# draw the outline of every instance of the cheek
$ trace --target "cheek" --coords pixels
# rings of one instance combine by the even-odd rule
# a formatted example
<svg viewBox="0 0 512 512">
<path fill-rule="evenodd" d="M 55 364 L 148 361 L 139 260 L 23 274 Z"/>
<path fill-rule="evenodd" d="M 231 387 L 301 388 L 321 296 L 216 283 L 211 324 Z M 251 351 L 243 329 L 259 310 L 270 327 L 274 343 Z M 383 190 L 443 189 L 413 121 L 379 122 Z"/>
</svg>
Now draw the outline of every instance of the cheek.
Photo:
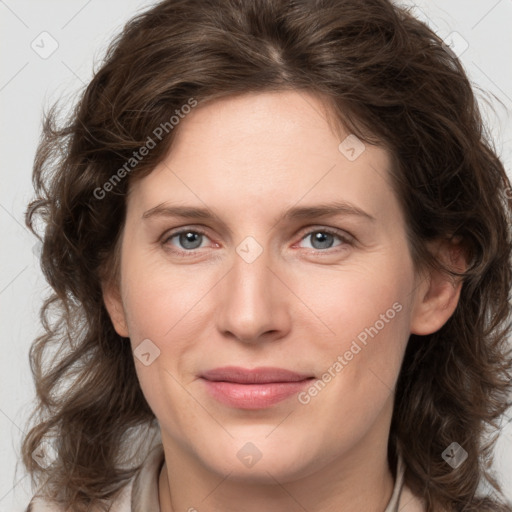
<svg viewBox="0 0 512 512">
<path fill-rule="evenodd" d="M 190 398 L 183 390 L 182 385 L 187 386 L 195 377 L 198 357 L 201 353 L 201 344 L 204 340 L 204 326 L 210 322 L 212 317 L 205 308 L 211 307 L 208 294 L 219 279 L 209 267 L 203 269 L 173 265 L 165 261 L 152 262 L 150 254 L 126 251 L 128 255 L 124 261 L 123 300 L 126 317 L 137 373 L 142 390 L 153 411 L 161 413 L 168 408 L 170 403 L 187 402 Z M 138 357 L 147 344 L 152 359 L 148 366 Z"/>
<path fill-rule="evenodd" d="M 312 327 L 323 333 L 317 340 L 325 342 L 325 347 L 335 347 L 339 349 L 363 332 L 360 338 L 364 341 L 364 334 L 374 326 L 382 333 L 397 329 L 403 331 L 407 321 L 407 306 L 411 299 L 410 290 L 412 275 L 407 268 L 396 263 L 391 258 L 380 260 L 376 259 L 370 265 L 347 268 L 334 272 L 310 272 L 305 276 L 296 275 L 296 294 L 312 313 L 306 316 L 302 315 L 303 328 Z"/>
<path fill-rule="evenodd" d="M 165 262 L 151 263 L 151 255 L 138 257 L 134 255 L 126 259 L 124 271 L 126 276 L 123 287 L 123 300 L 130 334 L 134 343 L 138 340 L 146 338 L 154 339 L 157 344 L 172 339 L 175 343 L 177 331 L 181 333 L 180 340 L 183 335 L 183 331 L 189 323 L 187 315 L 193 311 L 196 316 L 202 307 L 200 301 L 210 287 L 208 277 L 204 272 L 197 271 L 188 266 L 186 270 Z"/>
<path fill-rule="evenodd" d="M 149 405 L 157 417 L 168 426 L 179 430 L 179 425 L 193 420 L 198 413 L 191 398 L 184 390 L 191 378 L 189 373 L 184 374 L 182 370 L 194 368 L 193 354 L 200 337 L 197 332 L 197 323 L 190 321 L 192 314 L 196 316 L 201 313 L 204 279 L 200 281 L 196 278 L 191 280 L 189 275 L 170 266 L 150 264 L 149 258 L 143 256 L 138 258 L 133 254 L 124 260 L 123 300 L 138 379 L 143 393 Z M 149 362 L 140 357 L 142 353 L 150 353 Z M 179 415 L 172 413 L 178 409 L 184 412 Z"/>
<path fill-rule="evenodd" d="M 312 354 L 318 362 L 318 377 L 321 382 L 314 389 L 306 390 L 306 394 L 302 395 L 302 403 L 308 403 L 323 410 L 327 414 L 343 419 L 346 414 L 360 415 L 369 414 L 366 420 L 371 421 L 370 416 L 380 409 L 394 387 L 410 332 L 411 285 L 414 273 L 407 260 L 398 261 L 394 256 L 372 259 L 372 264 L 343 270 L 337 273 L 318 273 L 309 275 L 303 282 L 298 293 L 307 299 L 307 305 L 316 314 L 318 319 L 311 315 L 298 326 L 299 331 L 315 330 L 317 334 L 310 337 L 315 345 Z M 340 399 L 345 405 L 340 409 Z"/>
<path fill-rule="evenodd" d="M 323 294 L 318 291 L 308 297 L 310 306 L 322 321 L 310 322 L 309 327 L 316 325 L 315 329 L 324 336 L 312 336 L 315 351 L 310 353 L 319 363 L 317 376 L 318 380 L 299 397 L 300 403 L 304 405 L 304 413 L 309 410 L 309 417 L 315 417 L 315 427 L 336 443 L 342 444 L 348 439 L 356 438 L 366 425 L 372 425 L 391 395 L 397 380 L 403 355 L 409 335 L 408 277 L 382 265 L 379 271 L 368 269 L 364 272 L 348 273 L 337 280 L 321 279 Z M 324 323 L 330 330 L 326 337 Z"/>
</svg>

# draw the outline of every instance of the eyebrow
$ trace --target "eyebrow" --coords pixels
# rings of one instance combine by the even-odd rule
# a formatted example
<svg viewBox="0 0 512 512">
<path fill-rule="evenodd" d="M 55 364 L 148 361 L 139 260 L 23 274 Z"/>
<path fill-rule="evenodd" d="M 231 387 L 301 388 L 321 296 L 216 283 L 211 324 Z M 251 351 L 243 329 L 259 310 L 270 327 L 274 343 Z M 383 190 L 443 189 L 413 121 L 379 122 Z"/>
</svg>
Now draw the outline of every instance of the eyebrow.
<svg viewBox="0 0 512 512">
<path fill-rule="evenodd" d="M 276 224 L 280 219 L 287 221 L 314 218 L 322 218 L 336 216 L 350 216 L 359 217 L 374 222 L 376 221 L 375 217 L 356 206 L 350 203 L 342 201 L 334 201 L 336 202 L 322 203 L 310 206 L 294 206 L 289 208 L 281 215 L 274 219 Z M 224 224 L 217 215 L 206 208 L 202 208 L 176 205 L 172 206 L 165 203 L 161 203 L 155 207 L 150 209 L 143 213 L 142 219 L 148 219 L 156 216 L 169 217 L 177 217 L 193 219 L 214 220 L 222 224 Z"/>
</svg>

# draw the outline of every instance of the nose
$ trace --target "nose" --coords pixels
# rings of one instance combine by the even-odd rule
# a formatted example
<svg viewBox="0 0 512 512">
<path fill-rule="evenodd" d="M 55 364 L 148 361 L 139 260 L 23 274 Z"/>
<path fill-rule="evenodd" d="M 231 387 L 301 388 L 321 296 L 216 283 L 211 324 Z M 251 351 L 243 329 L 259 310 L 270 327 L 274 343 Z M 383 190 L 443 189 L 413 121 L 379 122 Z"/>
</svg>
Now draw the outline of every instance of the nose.
<svg viewBox="0 0 512 512">
<path fill-rule="evenodd" d="M 277 269 L 278 265 L 272 264 L 270 252 L 264 250 L 256 259 L 246 258 L 242 251 L 234 253 L 234 261 L 233 266 L 222 281 L 222 286 L 218 287 L 217 318 L 218 329 L 224 336 L 231 337 L 244 343 L 254 344 L 278 339 L 283 337 L 289 332 L 291 324 L 289 301 L 293 295 L 287 287 L 285 276 L 281 276 Z"/>
</svg>

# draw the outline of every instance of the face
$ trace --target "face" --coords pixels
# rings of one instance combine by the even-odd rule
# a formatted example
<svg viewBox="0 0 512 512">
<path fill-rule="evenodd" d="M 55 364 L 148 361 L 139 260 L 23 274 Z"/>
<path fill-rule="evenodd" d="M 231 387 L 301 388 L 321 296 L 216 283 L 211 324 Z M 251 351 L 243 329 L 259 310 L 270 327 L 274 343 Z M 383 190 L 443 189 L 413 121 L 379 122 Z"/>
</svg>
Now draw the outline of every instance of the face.
<svg viewBox="0 0 512 512">
<path fill-rule="evenodd" d="M 410 332 L 421 334 L 437 330 L 452 313 L 457 297 L 415 274 L 406 237 L 405 220 L 390 184 L 390 155 L 384 148 L 362 143 L 347 132 L 342 139 L 330 130 L 320 98 L 304 92 L 279 92 L 241 95 L 199 106 L 180 122 L 178 135 L 167 157 L 148 176 L 133 184 L 127 200 L 127 216 L 122 238 L 120 294 L 108 289 L 104 299 L 118 333 L 130 338 L 141 388 L 159 422 L 166 453 L 191 460 L 205 469 L 243 479 L 269 479 L 269 473 L 283 482 L 309 475 L 340 460 L 348 461 L 386 447 L 393 404 L 393 392 Z"/>
</svg>

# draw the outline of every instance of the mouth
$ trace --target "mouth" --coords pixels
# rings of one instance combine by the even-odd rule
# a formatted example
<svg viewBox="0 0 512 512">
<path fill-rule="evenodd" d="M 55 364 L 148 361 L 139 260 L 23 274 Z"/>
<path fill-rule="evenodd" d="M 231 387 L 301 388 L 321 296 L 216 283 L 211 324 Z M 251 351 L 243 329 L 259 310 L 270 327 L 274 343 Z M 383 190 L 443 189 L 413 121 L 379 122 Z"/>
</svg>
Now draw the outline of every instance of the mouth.
<svg viewBox="0 0 512 512">
<path fill-rule="evenodd" d="M 234 408 L 245 409 L 264 409 L 276 404 L 299 392 L 315 378 L 312 374 L 297 373 L 283 368 L 263 367 L 252 369 L 230 366 L 210 370 L 203 373 L 200 377 L 203 381 L 209 394 L 220 403 Z"/>
</svg>

